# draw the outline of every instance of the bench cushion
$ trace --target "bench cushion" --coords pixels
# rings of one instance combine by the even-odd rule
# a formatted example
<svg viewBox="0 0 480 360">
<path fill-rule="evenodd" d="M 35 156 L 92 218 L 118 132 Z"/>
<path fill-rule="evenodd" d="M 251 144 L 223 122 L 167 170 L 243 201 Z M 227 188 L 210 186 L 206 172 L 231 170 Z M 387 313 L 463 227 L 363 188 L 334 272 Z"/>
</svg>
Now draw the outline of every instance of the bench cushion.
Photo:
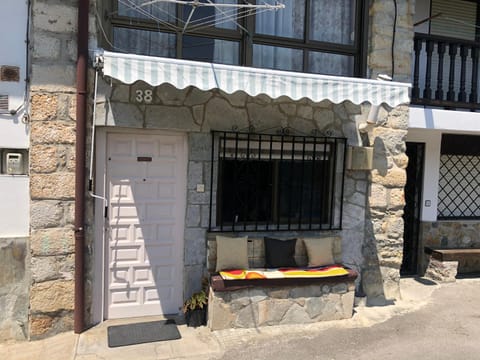
<svg viewBox="0 0 480 360">
<path fill-rule="evenodd" d="M 315 267 L 328 265 L 334 263 L 333 252 L 333 243 L 334 239 L 331 237 L 324 238 L 304 238 L 304 241 L 307 252 L 308 260 L 308 267 Z"/>
<path fill-rule="evenodd" d="M 249 268 L 247 267 L 249 266 L 248 262 L 247 237 L 237 237 L 237 238 L 222 236 L 216 236 L 217 248 L 217 252 L 216 271 L 227 269 Z"/>
<path fill-rule="evenodd" d="M 265 267 L 268 268 L 291 267 L 296 267 L 297 265 L 294 258 L 295 252 L 296 243 L 297 239 L 291 239 L 283 240 L 267 237 L 264 238 L 265 252 Z"/>
<path fill-rule="evenodd" d="M 318 285 L 339 283 L 342 282 L 353 283 L 359 274 L 356 271 L 351 269 L 345 268 L 347 274 L 339 276 L 331 276 L 311 278 L 286 278 L 264 279 L 249 279 L 225 280 L 218 274 L 210 276 L 210 285 L 213 291 L 232 291 L 245 288 L 256 287 L 272 287 L 295 286 L 299 286 Z"/>
<path fill-rule="evenodd" d="M 341 265 L 331 265 L 329 266 L 310 268 L 291 268 L 263 269 L 244 269 L 224 271 L 220 271 L 219 274 L 224 280 L 253 279 L 303 278 L 315 278 L 347 275 L 348 271 Z"/>
</svg>

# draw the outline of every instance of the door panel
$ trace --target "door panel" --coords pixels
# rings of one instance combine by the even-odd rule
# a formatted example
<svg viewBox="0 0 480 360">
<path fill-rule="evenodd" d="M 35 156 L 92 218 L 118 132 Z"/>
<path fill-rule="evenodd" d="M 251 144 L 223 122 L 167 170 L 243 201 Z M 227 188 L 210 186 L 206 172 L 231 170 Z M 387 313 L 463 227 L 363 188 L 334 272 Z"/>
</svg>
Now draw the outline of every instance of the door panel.
<svg viewBox="0 0 480 360">
<path fill-rule="evenodd" d="M 106 318 L 115 318 L 178 313 L 182 303 L 183 274 L 183 236 L 185 203 L 186 163 L 185 140 L 181 135 L 154 135 L 108 134 L 107 139 L 107 182 L 109 198 L 108 229 L 106 256 Z"/>
</svg>

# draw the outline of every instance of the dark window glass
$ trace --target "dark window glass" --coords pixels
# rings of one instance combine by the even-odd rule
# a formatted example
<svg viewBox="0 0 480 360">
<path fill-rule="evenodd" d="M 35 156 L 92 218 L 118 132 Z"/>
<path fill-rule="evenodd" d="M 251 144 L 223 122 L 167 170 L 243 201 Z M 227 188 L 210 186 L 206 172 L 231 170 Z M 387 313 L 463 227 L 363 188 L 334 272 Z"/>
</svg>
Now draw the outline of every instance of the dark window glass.
<svg viewBox="0 0 480 360">
<path fill-rule="evenodd" d="M 354 76 L 354 60 L 353 56 L 342 55 L 338 54 L 330 53 L 315 52 L 311 51 L 308 55 L 309 61 L 309 65 L 308 72 L 331 75 L 350 76 Z"/>
<path fill-rule="evenodd" d="M 352 0 L 315 0 L 310 2 L 310 35 L 311 39 L 324 42 L 335 43 L 349 45 L 353 45 L 355 37 L 355 15 L 356 1 Z"/>
<path fill-rule="evenodd" d="M 255 29 L 256 33 L 266 35 L 290 38 L 303 39 L 304 35 L 305 0 L 286 0 L 281 3 L 285 5 L 285 8 L 277 11 L 267 11 L 263 9 L 257 10 L 256 16 Z"/>
<path fill-rule="evenodd" d="M 145 5 L 142 4 L 148 3 L 144 0 L 117 0 L 118 11 L 118 15 L 134 18 L 150 20 L 162 23 L 163 22 L 175 23 L 176 7 L 174 3 L 160 2 L 156 2 Z"/>
<path fill-rule="evenodd" d="M 154 31 L 141 30 L 115 27 L 113 31 L 115 50 L 142 55 L 169 57 L 175 57 L 176 43 L 176 36 L 173 34 L 165 33 Z"/>
<path fill-rule="evenodd" d="M 255 67 L 264 68 L 277 69 L 281 70 L 302 71 L 303 67 L 303 50 L 288 48 L 254 44 L 253 47 L 253 61 L 252 65 Z"/>
<path fill-rule="evenodd" d="M 239 43 L 231 41 L 209 38 L 189 36 L 183 36 L 183 44 L 182 51 L 184 60 L 185 59 L 211 62 L 235 65 L 239 64 Z"/>
<path fill-rule="evenodd" d="M 190 30 L 198 30 L 213 26 L 216 28 L 225 29 L 236 29 L 237 9 L 232 7 L 226 7 L 200 6 L 196 7 L 188 6 L 183 6 L 183 25 L 188 24 L 187 28 L 191 27 Z M 202 3 L 230 4 L 234 3 L 230 0 L 212 0 L 211 2 L 206 0 L 201 0 Z"/>
</svg>

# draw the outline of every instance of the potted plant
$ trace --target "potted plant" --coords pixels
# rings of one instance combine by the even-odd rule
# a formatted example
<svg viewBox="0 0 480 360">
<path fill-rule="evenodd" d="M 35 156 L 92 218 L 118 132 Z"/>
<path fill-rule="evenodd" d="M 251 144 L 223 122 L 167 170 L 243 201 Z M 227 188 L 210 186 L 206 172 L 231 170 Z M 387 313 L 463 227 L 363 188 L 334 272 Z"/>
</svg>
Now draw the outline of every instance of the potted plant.
<svg viewBox="0 0 480 360">
<path fill-rule="evenodd" d="M 207 324 L 206 323 L 206 313 L 208 301 L 208 297 L 207 293 L 203 289 L 199 292 L 195 293 L 183 303 L 183 311 L 187 322 L 187 326 L 195 327 Z"/>
</svg>

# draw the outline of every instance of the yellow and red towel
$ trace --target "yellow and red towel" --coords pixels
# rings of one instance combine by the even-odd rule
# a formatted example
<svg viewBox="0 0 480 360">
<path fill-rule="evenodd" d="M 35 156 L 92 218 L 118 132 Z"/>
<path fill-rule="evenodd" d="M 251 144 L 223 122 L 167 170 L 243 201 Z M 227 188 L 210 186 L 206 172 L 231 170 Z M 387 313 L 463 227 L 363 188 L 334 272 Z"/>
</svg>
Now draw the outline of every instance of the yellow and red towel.
<svg viewBox="0 0 480 360">
<path fill-rule="evenodd" d="M 329 266 L 311 268 L 290 268 L 268 269 L 240 269 L 220 271 L 219 273 L 223 280 L 228 280 L 262 279 L 296 278 L 317 278 L 349 275 L 349 273 L 345 268 L 340 265 L 331 265 Z"/>
</svg>

